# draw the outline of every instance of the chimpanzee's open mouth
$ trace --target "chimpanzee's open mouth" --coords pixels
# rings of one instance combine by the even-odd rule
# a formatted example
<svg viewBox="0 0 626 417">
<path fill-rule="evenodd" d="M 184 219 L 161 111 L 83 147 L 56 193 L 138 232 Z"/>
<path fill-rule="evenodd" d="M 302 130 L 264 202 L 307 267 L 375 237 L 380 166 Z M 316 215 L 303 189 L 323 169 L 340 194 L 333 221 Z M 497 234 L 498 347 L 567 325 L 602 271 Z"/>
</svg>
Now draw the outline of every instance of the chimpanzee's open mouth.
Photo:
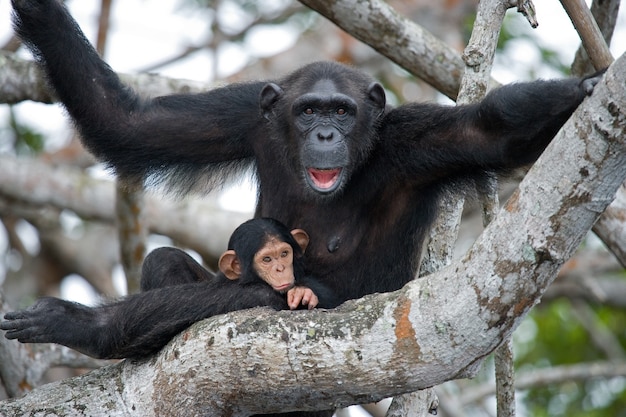
<svg viewBox="0 0 626 417">
<path fill-rule="evenodd" d="M 343 170 L 340 168 L 325 169 L 311 168 L 307 168 L 307 172 L 308 174 L 307 179 L 310 185 L 318 192 L 327 193 L 332 191 L 337 188 L 340 182 L 341 176 Z"/>
</svg>

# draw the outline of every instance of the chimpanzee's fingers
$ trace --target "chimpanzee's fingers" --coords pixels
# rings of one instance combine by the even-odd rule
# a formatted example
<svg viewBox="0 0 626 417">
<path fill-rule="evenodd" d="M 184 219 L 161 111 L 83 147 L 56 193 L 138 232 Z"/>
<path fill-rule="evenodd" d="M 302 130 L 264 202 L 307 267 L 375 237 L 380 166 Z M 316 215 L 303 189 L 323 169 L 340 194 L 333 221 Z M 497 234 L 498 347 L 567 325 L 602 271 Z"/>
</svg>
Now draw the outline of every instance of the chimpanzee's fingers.
<svg viewBox="0 0 626 417">
<path fill-rule="evenodd" d="M 591 95 L 595 87 L 601 80 L 603 76 L 607 69 L 602 69 L 604 70 L 599 71 L 592 75 L 584 79 L 581 83 L 581 87 L 586 95 Z"/>
<path fill-rule="evenodd" d="M 13 321 L 3 321 L 1 322 L 0 323 L 0 330 L 2 330 L 9 331 L 14 329 L 15 327 L 15 322 Z"/>
<path fill-rule="evenodd" d="M 300 304 L 302 299 L 302 295 L 303 295 L 298 286 L 288 291 L 287 303 L 288 303 L 290 309 L 297 309 Z"/>
<path fill-rule="evenodd" d="M 319 302 L 319 300 L 318 298 L 312 290 L 309 290 L 310 294 L 310 296 L 308 302 L 307 301 L 308 309 L 310 310 L 315 308 Z"/>
<path fill-rule="evenodd" d="M 0 329 L 6 330 L 5 337 L 8 339 L 18 339 L 21 341 L 26 341 L 32 334 L 32 330 L 30 329 L 29 322 L 22 320 L 12 320 L 10 321 L 6 321 L 0 322 Z"/>
<path fill-rule="evenodd" d="M 21 335 L 22 331 L 21 329 L 12 329 L 14 330 L 5 329 L 8 330 L 5 334 L 5 337 L 8 339 L 19 339 Z"/>
<path fill-rule="evenodd" d="M 13 320 L 22 319 L 26 317 L 25 310 L 20 310 L 18 311 L 8 312 L 4 315 L 4 319 L 7 320 Z"/>
</svg>

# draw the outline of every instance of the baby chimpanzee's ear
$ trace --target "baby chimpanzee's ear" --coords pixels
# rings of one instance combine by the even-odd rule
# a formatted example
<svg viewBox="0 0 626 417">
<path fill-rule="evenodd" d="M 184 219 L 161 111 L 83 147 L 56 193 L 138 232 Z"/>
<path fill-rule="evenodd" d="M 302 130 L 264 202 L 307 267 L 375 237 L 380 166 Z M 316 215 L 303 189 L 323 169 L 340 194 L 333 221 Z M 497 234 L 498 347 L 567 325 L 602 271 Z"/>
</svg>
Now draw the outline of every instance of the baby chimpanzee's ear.
<svg viewBox="0 0 626 417">
<path fill-rule="evenodd" d="M 309 237 L 307 233 L 303 230 L 301 229 L 295 229 L 290 232 L 300 247 L 303 253 L 305 252 L 307 247 L 309 243 Z"/>
<path fill-rule="evenodd" d="M 228 250 L 222 254 L 218 262 L 219 269 L 228 279 L 233 280 L 239 279 L 241 275 L 241 266 L 236 253 L 234 250 Z"/>
</svg>

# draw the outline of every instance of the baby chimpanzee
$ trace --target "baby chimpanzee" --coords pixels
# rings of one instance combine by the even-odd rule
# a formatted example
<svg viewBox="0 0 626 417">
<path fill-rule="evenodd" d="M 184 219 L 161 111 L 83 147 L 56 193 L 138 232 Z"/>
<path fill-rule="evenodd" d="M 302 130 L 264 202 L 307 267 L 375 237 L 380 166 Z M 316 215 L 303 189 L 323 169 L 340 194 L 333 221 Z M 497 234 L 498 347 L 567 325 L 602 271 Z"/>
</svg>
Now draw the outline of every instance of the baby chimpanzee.
<svg viewBox="0 0 626 417">
<path fill-rule="evenodd" d="M 309 236 L 303 229 L 295 229 L 290 232 L 282 223 L 272 219 L 255 219 L 247 222 L 240 226 L 232 235 L 228 245 L 229 249 L 219 258 L 219 270 L 227 278 L 231 280 L 239 280 L 240 285 L 246 285 L 264 282 L 271 286 L 276 292 L 287 293 L 287 301 L 290 309 L 295 309 L 305 304 L 310 310 L 318 305 L 319 299 L 315 292 L 309 287 L 313 286 L 317 292 L 323 293 L 327 306 L 330 296 L 328 290 L 321 288 L 319 283 L 305 278 L 301 258 L 309 242 Z M 293 239 L 288 238 L 290 233 Z"/>
<path fill-rule="evenodd" d="M 6 337 L 25 343 L 40 343 L 49 342 L 61 344 L 98 358 L 142 357 L 158 351 L 174 336 L 196 321 L 222 313 L 260 306 L 268 306 L 277 310 L 294 309 L 300 306 L 330 308 L 338 304 L 336 297 L 329 289 L 304 273 L 302 257 L 309 240 L 308 235 L 301 228 L 291 231 L 279 221 L 265 218 L 250 220 L 238 227 L 230 238 L 228 249 L 219 260 L 220 273 L 212 275 L 188 255 L 180 256 L 179 249 L 163 248 L 155 250 L 146 258 L 142 275 L 141 292 L 112 303 L 91 307 L 51 297 L 41 298 L 28 309 L 7 313 L 0 325 L 0 329 L 7 330 Z M 176 262 L 167 262 L 168 258 Z"/>
</svg>

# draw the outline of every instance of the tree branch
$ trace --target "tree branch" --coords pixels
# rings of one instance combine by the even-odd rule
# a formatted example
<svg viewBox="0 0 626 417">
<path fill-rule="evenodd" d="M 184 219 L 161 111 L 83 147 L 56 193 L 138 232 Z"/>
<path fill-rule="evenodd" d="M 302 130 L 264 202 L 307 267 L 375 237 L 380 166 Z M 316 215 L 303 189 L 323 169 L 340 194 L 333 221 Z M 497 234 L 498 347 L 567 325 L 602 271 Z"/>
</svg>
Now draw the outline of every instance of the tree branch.
<svg viewBox="0 0 626 417">
<path fill-rule="evenodd" d="M 52 94 L 46 85 L 40 69 L 34 62 L 21 59 L 12 54 L 4 52 L 0 52 L 0 103 L 7 104 L 15 104 L 23 101 L 30 100 L 46 103 L 53 103 L 53 99 Z"/>
<path fill-rule="evenodd" d="M 12 54 L 0 52 L 0 104 L 14 104 L 24 101 L 30 100 L 45 103 L 51 103 L 57 100 L 47 85 L 40 69 L 34 61 L 24 60 Z M 193 81 L 176 79 L 145 73 L 144 74 L 132 75 L 119 74 L 121 79 L 127 84 L 143 95 L 154 96 L 176 93 L 188 93 L 205 91 L 210 88 L 210 84 Z"/>
<path fill-rule="evenodd" d="M 452 99 L 456 98 L 465 65 L 457 51 L 414 22 L 397 14 L 395 10 L 385 2 L 378 0 L 359 2 L 348 0 L 329 1 L 325 0 L 300 0 L 300 2 L 321 14 L 351 35 L 367 44 L 402 67 L 418 76 Z"/>
<path fill-rule="evenodd" d="M 587 53 L 596 70 L 604 69 L 610 65 L 613 60 L 612 56 L 603 35 L 589 9 L 586 5 L 583 0 L 560 0 L 570 18 L 580 37 Z"/>
<path fill-rule="evenodd" d="M 619 12 L 619 6 L 622 0 L 593 0 L 591 7 L 591 13 L 599 28 L 602 33 L 606 45 L 610 45 Z M 594 69 L 582 44 L 578 49 L 572 67 L 572 74 L 578 76 L 593 73 Z"/>
<path fill-rule="evenodd" d="M 332 311 L 271 312 L 265 309 L 254 309 L 216 317 L 197 323 L 175 338 L 159 355 L 141 362 L 124 361 L 80 377 L 43 386 L 21 399 L 0 404 L 0 413 L 19 415 L 35 408 L 53 415 L 87 414 L 140 415 L 177 415 L 183 408 L 188 415 L 220 416 L 302 409 L 328 408 L 372 401 L 437 385 L 447 380 L 473 375 L 486 355 L 506 340 L 553 280 L 560 266 L 573 252 L 626 177 L 626 55 L 615 62 L 591 96 L 577 110 L 533 168 L 508 203 L 461 261 L 435 274 L 411 282 L 399 291 L 368 296 L 349 302 Z"/>
<path fill-rule="evenodd" d="M 115 188 L 112 181 L 95 179 L 85 174 L 82 170 L 66 166 L 57 166 L 32 159 L 0 156 L 0 195 L 35 206 L 49 206 L 72 210 L 81 218 L 113 223 L 115 218 Z M 230 235 L 236 226 L 249 218 L 249 214 L 224 211 L 209 201 L 189 199 L 178 202 L 146 194 L 146 217 L 150 231 L 169 236 L 201 254 L 217 258 L 223 251 Z M 206 233 L 197 233 L 200 229 Z"/>
<path fill-rule="evenodd" d="M 586 363 L 573 365 L 557 366 L 546 369 L 534 369 L 530 372 L 521 374 L 517 376 L 517 386 L 519 390 L 542 387 L 574 381 L 583 381 L 596 378 L 626 377 L 626 363 L 604 362 L 598 362 L 596 363 Z M 470 404 L 475 403 L 495 393 L 493 384 L 485 384 L 475 388 L 470 388 L 466 390 L 460 395 L 459 402 L 463 404 Z"/>
<path fill-rule="evenodd" d="M 139 185 L 130 186 L 117 179 L 115 194 L 115 211 L 121 262 L 125 275 L 128 294 L 139 292 L 142 266 L 147 250 L 148 223 L 146 216 L 146 206 L 144 188 Z"/>
<path fill-rule="evenodd" d="M 603 241 L 619 261 L 622 266 L 626 268 L 626 184 L 623 184 L 618 191 L 615 199 L 598 220 L 592 229 Z"/>
</svg>

